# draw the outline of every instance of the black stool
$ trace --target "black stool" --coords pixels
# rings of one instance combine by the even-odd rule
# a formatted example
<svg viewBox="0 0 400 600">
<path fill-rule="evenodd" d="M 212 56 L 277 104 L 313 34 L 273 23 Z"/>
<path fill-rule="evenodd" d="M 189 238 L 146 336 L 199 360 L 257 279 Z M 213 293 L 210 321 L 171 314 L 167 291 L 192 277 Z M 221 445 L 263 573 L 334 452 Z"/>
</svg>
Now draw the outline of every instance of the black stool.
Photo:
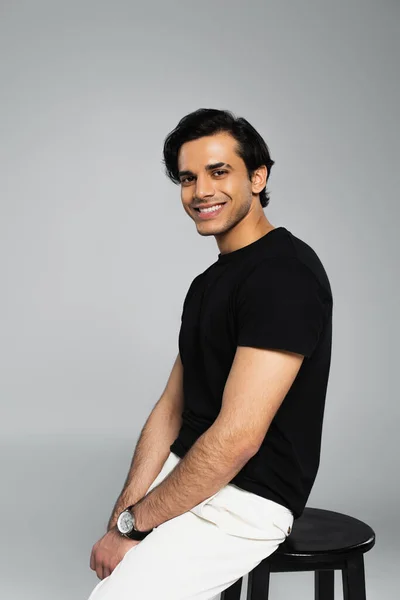
<svg viewBox="0 0 400 600">
<path fill-rule="evenodd" d="M 292 532 L 273 554 L 260 562 L 248 575 L 247 600 L 268 600 L 270 573 L 287 572 L 314 571 L 315 591 L 314 596 L 315 600 L 334 600 L 334 570 L 342 570 L 343 592 L 343 600 L 366 600 L 364 561 L 363 554 L 371 549 L 375 544 L 375 533 L 366 523 L 347 515 L 332 511 L 306 507 L 302 515 L 294 521 Z M 241 578 L 221 593 L 221 600 L 240 600 L 240 596 L 243 578 Z"/>
</svg>

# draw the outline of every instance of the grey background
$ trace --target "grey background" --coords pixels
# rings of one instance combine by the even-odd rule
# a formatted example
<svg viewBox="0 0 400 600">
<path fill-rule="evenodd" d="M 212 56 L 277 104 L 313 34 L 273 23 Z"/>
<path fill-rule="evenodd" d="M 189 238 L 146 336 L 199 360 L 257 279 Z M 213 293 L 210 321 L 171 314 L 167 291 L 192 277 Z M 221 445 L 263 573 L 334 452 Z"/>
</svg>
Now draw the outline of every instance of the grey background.
<svg viewBox="0 0 400 600">
<path fill-rule="evenodd" d="M 161 149 L 165 137 L 183 115 L 200 107 L 227 108 L 248 119 L 263 135 L 275 161 L 268 187 L 272 199 L 265 211 L 273 226 L 283 225 L 314 248 L 328 272 L 334 295 L 334 332 L 331 374 L 328 388 L 320 468 L 308 505 L 345 512 L 368 522 L 378 534 L 375 548 L 365 556 L 368 599 L 394 598 L 399 556 L 399 481 L 398 444 L 399 404 L 397 380 L 399 327 L 398 248 L 399 120 L 399 3 L 394 1 L 284 2 L 168 2 L 40 1 L 0 2 L 0 126 L 1 200 L 0 243 L 1 279 L 0 311 L 1 475 L 1 596 L 15 600 L 87 598 L 98 580 L 89 567 L 90 549 L 104 532 L 110 512 L 123 483 L 141 427 L 164 388 L 175 357 L 183 298 L 192 279 L 218 257 L 215 239 L 201 237 L 181 206 L 179 191 L 163 174 Z M 312 597 L 312 573 L 273 575 L 271 599 Z M 341 582 L 336 572 L 337 598 L 342 598 Z"/>
</svg>

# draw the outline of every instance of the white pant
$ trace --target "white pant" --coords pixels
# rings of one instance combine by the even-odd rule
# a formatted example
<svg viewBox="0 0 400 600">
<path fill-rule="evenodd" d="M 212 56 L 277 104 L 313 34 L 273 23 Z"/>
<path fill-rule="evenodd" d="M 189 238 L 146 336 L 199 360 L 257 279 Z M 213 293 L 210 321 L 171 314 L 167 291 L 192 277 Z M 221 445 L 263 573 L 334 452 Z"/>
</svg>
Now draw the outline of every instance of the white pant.
<svg viewBox="0 0 400 600">
<path fill-rule="evenodd" d="M 88 600 L 208 600 L 216 596 L 254 568 L 265 558 L 272 554 L 291 532 L 294 518 L 292 512 L 284 506 L 242 489 L 233 484 L 227 484 L 216 493 L 186 512 L 159 525 L 143 540 L 128 551 L 112 573 L 97 584 Z M 149 488 L 147 493 L 168 475 L 181 459 L 171 451 L 159 474 Z"/>
</svg>

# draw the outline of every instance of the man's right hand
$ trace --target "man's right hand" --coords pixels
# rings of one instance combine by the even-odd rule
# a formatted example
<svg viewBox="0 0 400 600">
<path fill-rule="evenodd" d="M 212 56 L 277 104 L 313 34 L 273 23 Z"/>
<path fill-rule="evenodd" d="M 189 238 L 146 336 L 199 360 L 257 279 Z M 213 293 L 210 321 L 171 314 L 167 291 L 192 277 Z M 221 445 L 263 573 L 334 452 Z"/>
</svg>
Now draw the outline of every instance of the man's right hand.
<svg viewBox="0 0 400 600">
<path fill-rule="evenodd" d="M 96 572 L 99 579 L 103 579 L 109 576 L 125 555 L 133 546 L 141 542 L 137 540 L 132 540 L 121 535 L 115 525 L 93 546 L 90 559 L 90 568 Z"/>
</svg>

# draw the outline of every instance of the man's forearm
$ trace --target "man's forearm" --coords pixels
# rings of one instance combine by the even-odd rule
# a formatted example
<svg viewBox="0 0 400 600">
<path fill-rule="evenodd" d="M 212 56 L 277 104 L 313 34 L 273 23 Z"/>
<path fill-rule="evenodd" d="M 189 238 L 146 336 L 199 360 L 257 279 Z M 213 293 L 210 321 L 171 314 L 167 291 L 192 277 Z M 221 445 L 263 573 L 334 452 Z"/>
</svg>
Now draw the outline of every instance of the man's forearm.
<svg viewBox="0 0 400 600">
<path fill-rule="evenodd" d="M 181 415 L 171 410 L 170 406 L 161 397 L 149 416 L 142 430 L 132 458 L 130 469 L 120 495 L 114 507 L 107 527 L 107 531 L 115 526 L 118 516 L 126 507 L 139 501 L 146 493 L 148 489 L 161 470 L 170 452 L 170 446 L 178 435 L 182 420 Z"/>
<path fill-rule="evenodd" d="M 253 454 L 247 450 L 240 443 L 236 443 L 231 439 L 227 439 L 215 422 L 206 432 L 201 435 L 173 470 L 132 509 L 136 523 L 136 528 L 140 531 L 147 531 L 189 510 L 210 496 L 217 492 L 232 479 L 243 467 Z"/>
</svg>

